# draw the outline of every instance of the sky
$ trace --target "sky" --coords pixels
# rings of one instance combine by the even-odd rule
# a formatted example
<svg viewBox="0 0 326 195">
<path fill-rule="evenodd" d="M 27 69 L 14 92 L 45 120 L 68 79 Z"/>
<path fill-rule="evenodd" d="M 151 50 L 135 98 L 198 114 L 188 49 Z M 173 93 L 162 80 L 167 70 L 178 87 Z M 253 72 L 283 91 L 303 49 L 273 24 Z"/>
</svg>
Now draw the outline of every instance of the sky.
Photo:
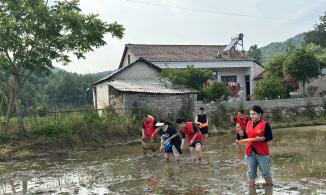
<svg viewBox="0 0 326 195">
<path fill-rule="evenodd" d="M 124 26 L 125 30 L 125 36 L 121 39 L 112 38 L 109 33 L 105 37 L 106 45 L 96 49 L 92 52 L 86 54 L 86 59 L 79 60 L 74 57 L 71 58 L 72 62 L 67 66 L 63 66 L 59 64 L 54 65 L 68 71 L 82 74 L 99 72 L 117 69 L 126 43 L 140 44 L 180 44 L 189 45 L 193 44 L 200 45 L 227 45 L 230 41 L 232 36 L 240 33 L 244 33 L 244 47 L 247 51 L 251 45 L 256 44 L 260 47 L 264 46 L 272 42 L 278 42 L 283 41 L 300 33 L 312 30 L 314 25 L 319 23 L 319 17 L 325 13 L 326 9 L 326 0 L 215 0 L 80 0 L 80 7 L 85 14 L 92 13 L 99 14 L 99 18 L 109 23 L 116 21 Z"/>
</svg>

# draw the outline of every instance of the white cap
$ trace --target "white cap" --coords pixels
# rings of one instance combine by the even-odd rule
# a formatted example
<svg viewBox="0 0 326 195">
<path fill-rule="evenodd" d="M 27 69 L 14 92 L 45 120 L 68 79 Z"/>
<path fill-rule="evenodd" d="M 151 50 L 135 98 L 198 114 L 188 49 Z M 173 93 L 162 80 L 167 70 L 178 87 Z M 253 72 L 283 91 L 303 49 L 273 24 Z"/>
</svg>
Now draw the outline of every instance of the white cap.
<svg viewBox="0 0 326 195">
<path fill-rule="evenodd" d="M 159 122 L 155 124 L 156 127 L 160 127 L 164 125 L 166 123 L 163 123 Z"/>
</svg>

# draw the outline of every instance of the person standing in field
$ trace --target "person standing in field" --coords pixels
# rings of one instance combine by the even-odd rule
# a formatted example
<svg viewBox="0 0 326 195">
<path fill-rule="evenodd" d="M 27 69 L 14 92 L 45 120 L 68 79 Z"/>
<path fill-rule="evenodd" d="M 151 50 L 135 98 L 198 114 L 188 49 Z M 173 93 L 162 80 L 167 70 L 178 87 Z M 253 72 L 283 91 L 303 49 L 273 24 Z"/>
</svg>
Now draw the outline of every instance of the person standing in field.
<svg viewBox="0 0 326 195">
<path fill-rule="evenodd" d="M 234 117 L 233 120 L 236 124 L 236 140 L 238 140 L 242 139 L 245 135 L 244 136 L 245 132 L 245 129 L 248 122 L 248 118 L 245 114 L 244 116 L 244 111 L 242 110 L 240 110 L 237 115 L 237 116 Z"/>
<path fill-rule="evenodd" d="M 141 143 L 142 141 L 143 151 L 145 155 L 147 150 L 152 150 L 153 154 L 156 150 L 156 149 L 153 143 L 157 141 L 157 133 L 155 133 L 156 128 L 155 126 L 156 122 L 154 117 L 150 115 L 144 115 L 143 118 L 142 132 L 142 136 Z"/>
<path fill-rule="evenodd" d="M 200 131 L 204 137 L 204 143 L 202 144 L 207 145 L 208 143 L 208 121 L 207 114 L 205 112 L 204 108 L 202 107 L 199 108 L 199 112 L 196 116 L 195 119 L 195 123 L 199 124 Z"/>
<path fill-rule="evenodd" d="M 187 135 L 188 143 L 189 147 L 192 159 L 193 159 L 194 163 L 195 163 L 197 159 L 200 164 L 202 157 L 202 146 L 203 138 L 202 134 L 199 129 L 199 128 L 196 123 L 190 121 L 186 122 L 185 120 L 181 119 L 177 119 L 176 122 L 178 125 L 178 127 L 182 134 L 182 140 L 181 149 L 183 149 L 185 144 L 185 138 Z"/>
<path fill-rule="evenodd" d="M 257 176 L 257 168 L 258 166 L 265 180 L 266 184 L 272 186 L 273 184 L 272 175 L 270 167 L 270 155 L 268 142 L 273 139 L 271 126 L 269 124 L 266 120 L 262 119 L 263 111 L 261 107 L 257 105 L 253 105 L 250 111 L 250 116 L 251 120 L 248 122 L 245 130 L 246 134 L 246 138 L 255 138 L 255 140 L 246 144 L 246 157 L 248 181 L 249 186 L 255 186 L 255 180 Z"/>
</svg>

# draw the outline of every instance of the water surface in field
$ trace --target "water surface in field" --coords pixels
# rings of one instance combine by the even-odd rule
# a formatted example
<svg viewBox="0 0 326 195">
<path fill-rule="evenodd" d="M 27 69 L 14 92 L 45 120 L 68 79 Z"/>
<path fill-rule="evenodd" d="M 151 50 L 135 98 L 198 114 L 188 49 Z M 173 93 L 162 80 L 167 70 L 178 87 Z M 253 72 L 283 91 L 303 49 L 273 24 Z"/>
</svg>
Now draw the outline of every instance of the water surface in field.
<svg viewBox="0 0 326 195">
<path fill-rule="evenodd" d="M 246 181 L 246 166 L 244 162 L 244 147 L 233 144 L 235 135 L 231 134 L 211 137 L 209 145 L 204 149 L 203 160 L 202 164 L 194 164 L 190 162 L 188 150 L 184 151 L 182 163 L 176 163 L 172 157 L 169 162 L 162 162 L 162 154 L 144 156 L 140 144 L 107 148 L 91 151 L 83 151 L 65 156 L 21 161 L 14 161 L 0 162 L 0 194 L 24 193 L 29 194 L 33 193 L 44 194 L 165 194 L 254 194 L 326 194 L 326 126 L 310 127 L 273 130 L 274 139 L 271 143 L 271 160 L 274 183 L 274 187 L 264 187 L 262 177 L 258 178 L 256 188 L 248 188 Z"/>
</svg>

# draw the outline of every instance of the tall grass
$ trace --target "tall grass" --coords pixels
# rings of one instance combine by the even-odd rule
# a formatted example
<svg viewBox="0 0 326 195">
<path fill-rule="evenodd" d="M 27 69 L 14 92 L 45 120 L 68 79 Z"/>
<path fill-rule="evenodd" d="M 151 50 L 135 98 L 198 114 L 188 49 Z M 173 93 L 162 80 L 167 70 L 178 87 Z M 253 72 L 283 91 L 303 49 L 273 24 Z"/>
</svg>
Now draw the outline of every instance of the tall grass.
<svg viewBox="0 0 326 195">
<path fill-rule="evenodd" d="M 10 133 L 7 135 L 0 133 L 0 137 L 3 143 L 14 141 L 12 140 L 29 141 L 32 143 L 40 144 L 40 142 L 57 145 L 69 145 L 73 146 L 77 145 L 98 144 L 104 144 L 104 143 L 117 141 L 117 139 L 126 139 L 140 135 L 140 120 L 135 115 L 129 116 L 118 115 L 111 108 L 103 112 L 101 116 L 95 111 L 75 113 L 60 113 L 53 116 L 46 116 L 42 117 L 38 116 L 28 117 L 25 118 L 25 124 L 27 128 L 27 132 L 26 135 L 19 135 L 17 121 L 14 117 L 10 122 Z"/>
</svg>

